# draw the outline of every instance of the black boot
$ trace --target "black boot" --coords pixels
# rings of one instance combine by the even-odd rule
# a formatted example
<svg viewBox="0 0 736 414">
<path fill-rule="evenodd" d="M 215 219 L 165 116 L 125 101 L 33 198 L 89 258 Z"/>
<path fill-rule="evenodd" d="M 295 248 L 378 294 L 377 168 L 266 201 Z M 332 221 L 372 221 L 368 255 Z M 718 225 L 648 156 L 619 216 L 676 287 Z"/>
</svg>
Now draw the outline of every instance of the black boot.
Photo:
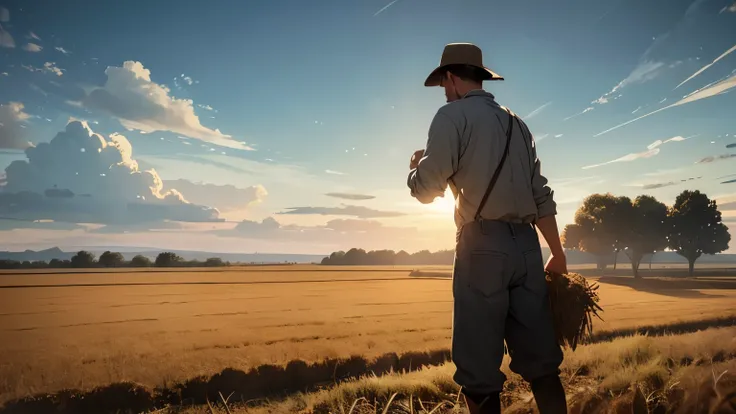
<svg viewBox="0 0 736 414">
<path fill-rule="evenodd" d="M 501 410 L 500 393 L 496 392 L 489 395 L 481 396 L 464 393 L 465 400 L 471 414 L 500 414 Z"/>
<path fill-rule="evenodd" d="M 540 414 L 567 414 L 567 406 L 565 392 L 558 375 L 550 375 L 531 381 L 531 388 Z"/>
</svg>

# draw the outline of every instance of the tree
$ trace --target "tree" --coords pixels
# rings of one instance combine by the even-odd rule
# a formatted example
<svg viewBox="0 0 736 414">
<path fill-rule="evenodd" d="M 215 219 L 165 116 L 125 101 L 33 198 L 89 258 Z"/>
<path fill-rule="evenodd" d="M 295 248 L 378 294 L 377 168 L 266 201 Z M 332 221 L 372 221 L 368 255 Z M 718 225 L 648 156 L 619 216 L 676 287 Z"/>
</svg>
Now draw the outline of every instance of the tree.
<svg viewBox="0 0 736 414">
<path fill-rule="evenodd" d="M 727 250 L 731 238 L 728 228 L 721 222 L 721 213 L 718 209 L 715 200 L 710 200 L 703 192 L 686 190 L 676 197 L 675 203 L 669 211 L 670 222 L 669 247 L 677 253 L 688 260 L 689 268 L 689 276 L 693 275 L 695 261 L 703 254 L 714 254 Z"/>
<path fill-rule="evenodd" d="M 664 203 L 659 202 L 656 198 L 646 195 L 640 195 L 634 201 L 632 205 L 632 213 L 630 219 L 627 224 L 628 230 L 627 240 L 624 240 L 628 248 L 625 251 L 631 262 L 634 277 L 639 278 L 639 267 L 644 256 L 665 249 L 667 245 L 669 226 L 668 212 L 667 207 Z"/>
<path fill-rule="evenodd" d="M 75 268 L 79 268 L 90 267 L 95 264 L 95 255 L 90 252 L 82 250 L 80 251 L 71 258 L 71 266 Z"/>
<path fill-rule="evenodd" d="M 131 266 L 136 267 L 150 267 L 152 263 L 150 259 L 148 257 L 141 255 L 137 255 L 132 258 L 131 262 Z"/>
<path fill-rule="evenodd" d="M 124 264 L 125 260 L 122 254 L 118 252 L 106 251 L 99 256 L 98 262 L 101 266 L 108 267 L 119 267 Z"/>
<path fill-rule="evenodd" d="M 160 267 L 171 267 L 176 266 L 180 264 L 184 261 L 181 257 L 172 252 L 163 252 L 158 254 L 155 260 L 155 266 Z"/>
<path fill-rule="evenodd" d="M 562 236 L 568 248 L 574 248 L 595 255 L 598 259 L 598 269 L 605 268 L 605 258 L 617 253 L 622 246 L 622 242 L 626 236 L 623 225 L 625 222 L 624 217 L 628 212 L 626 208 L 626 197 L 616 197 L 609 193 L 607 194 L 593 194 L 585 198 L 575 214 L 574 225 L 566 226 Z M 614 255 L 614 270 L 616 264 Z"/>
<path fill-rule="evenodd" d="M 207 258 L 205 262 L 204 261 L 204 266 L 209 267 L 219 267 L 224 266 L 224 263 L 221 258 L 217 257 L 212 257 L 214 258 Z"/>
</svg>

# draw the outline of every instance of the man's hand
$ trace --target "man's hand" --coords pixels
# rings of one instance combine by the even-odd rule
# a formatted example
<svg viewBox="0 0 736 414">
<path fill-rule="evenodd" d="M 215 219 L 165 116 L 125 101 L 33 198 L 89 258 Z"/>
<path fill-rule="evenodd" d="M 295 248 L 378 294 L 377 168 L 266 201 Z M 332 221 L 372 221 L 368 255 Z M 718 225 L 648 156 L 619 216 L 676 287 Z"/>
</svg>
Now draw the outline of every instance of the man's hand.
<svg viewBox="0 0 736 414">
<path fill-rule="evenodd" d="M 554 255 L 550 255 L 547 262 L 545 266 L 545 270 L 551 273 L 564 274 L 568 273 L 567 269 L 566 260 L 564 253 L 562 254 Z"/>
<path fill-rule="evenodd" d="M 425 151 L 424 149 L 415 151 L 410 160 L 410 170 L 412 170 L 418 167 L 419 161 L 423 158 Z"/>
</svg>

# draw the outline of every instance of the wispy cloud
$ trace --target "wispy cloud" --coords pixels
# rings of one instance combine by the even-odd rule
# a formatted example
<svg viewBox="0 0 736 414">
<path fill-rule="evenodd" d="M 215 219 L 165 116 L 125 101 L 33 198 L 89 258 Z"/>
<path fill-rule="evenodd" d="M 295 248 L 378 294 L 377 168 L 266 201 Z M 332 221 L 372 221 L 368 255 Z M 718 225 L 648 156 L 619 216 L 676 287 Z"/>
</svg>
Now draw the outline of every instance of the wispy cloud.
<svg viewBox="0 0 736 414">
<path fill-rule="evenodd" d="M 335 175 L 345 175 L 345 173 L 338 171 L 328 169 L 324 171 L 326 172 L 324 173 Z"/>
<path fill-rule="evenodd" d="M 37 68 L 32 66 L 26 65 L 20 65 L 25 69 L 31 72 L 47 72 L 55 74 L 58 76 L 62 76 L 65 69 L 62 69 L 56 66 L 55 62 L 45 62 L 43 68 Z"/>
<path fill-rule="evenodd" d="M 648 145 L 646 151 L 635 153 L 631 153 L 607 162 L 582 167 L 582 169 L 590 169 L 614 163 L 636 161 L 634 160 L 649 158 L 656 156 L 660 151 L 660 146 L 669 142 L 680 142 L 695 137 L 693 136 L 685 138 L 680 136 L 676 136 L 665 140 L 657 140 Z"/>
<path fill-rule="evenodd" d="M 340 207 L 297 207 L 287 208 L 285 212 L 276 213 L 283 215 L 293 214 L 298 215 L 323 215 L 346 216 L 352 216 L 360 218 L 381 218 L 405 216 L 407 214 L 400 212 L 378 210 L 362 206 L 344 205 Z"/>
<path fill-rule="evenodd" d="M 27 43 L 27 44 L 23 46 L 23 50 L 30 52 L 41 52 L 43 48 L 43 47 L 37 44 L 31 43 Z"/>
<path fill-rule="evenodd" d="M 666 67 L 665 62 L 658 62 L 645 60 L 639 62 L 637 65 L 627 77 L 621 81 L 610 91 L 606 93 L 591 103 L 596 104 L 606 104 L 612 99 L 616 99 L 621 96 L 620 94 L 620 90 L 631 84 L 640 84 L 654 79 L 659 76 Z"/>
<path fill-rule="evenodd" d="M 710 84 L 687 95 L 678 101 L 670 105 L 645 114 L 634 119 L 615 126 L 599 133 L 593 136 L 597 137 L 657 113 L 671 108 L 711 97 L 728 92 L 732 88 L 736 87 L 736 70 L 730 76 L 722 80 Z"/>
<path fill-rule="evenodd" d="M 566 118 L 563 119 L 563 121 L 566 121 L 574 118 L 578 116 L 582 115 L 595 109 L 594 107 L 589 107 L 584 110 L 583 111 Z"/>
<path fill-rule="evenodd" d="M 27 37 L 30 39 L 36 40 L 38 41 L 42 41 L 42 39 L 37 35 L 34 32 L 30 31 Z"/>
<path fill-rule="evenodd" d="M 720 60 L 724 58 L 736 50 L 736 45 L 735 45 L 729 49 L 715 59 L 710 63 L 704 66 L 689 77 L 676 86 L 674 89 L 678 88 L 699 75 L 708 69 Z"/>
<path fill-rule="evenodd" d="M 373 15 L 374 17 L 377 16 L 382 13 L 393 5 L 400 0 L 394 0 L 379 10 Z"/>
<path fill-rule="evenodd" d="M 678 185 L 687 182 L 702 179 L 702 175 L 697 177 L 691 177 L 683 179 L 663 182 L 659 182 L 644 184 L 634 184 L 631 186 L 640 188 L 644 190 L 650 190 L 668 187 Z"/>
<path fill-rule="evenodd" d="M 0 25 L 0 47 L 11 48 L 15 48 L 15 42 L 12 36 L 9 32 L 5 31 L 2 25 Z M 1 10 L 0 13 L 2 13 Z"/>
<path fill-rule="evenodd" d="M 71 52 L 62 47 L 55 47 L 55 51 L 56 50 L 66 55 L 71 54 Z"/>
<path fill-rule="evenodd" d="M 726 6 L 722 9 L 720 10 L 719 14 L 721 14 L 725 12 L 731 12 L 736 13 L 736 2 L 733 2 L 735 3 L 729 6 Z"/>
<path fill-rule="evenodd" d="M 546 103 L 535 109 L 526 116 L 525 119 L 529 119 L 537 115 L 550 105 L 552 104 L 552 101 Z"/>
<path fill-rule="evenodd" d="M 331 197 L 350 200 L 366 200 L 375 199 L 375 196 L 371 195 L 360 194 L 342 193 L 327 193 L 324 195 Z"/>
<path fill-rule="evenodd" d="M 736 158 L 736 154 L 721 154 L 723 155 L 715 156 L 709 156 L 702 159 L 696 162 L 696 164 L 711 163 L 718 161 L 728 160 L 729 159 Z"/>
</svg>

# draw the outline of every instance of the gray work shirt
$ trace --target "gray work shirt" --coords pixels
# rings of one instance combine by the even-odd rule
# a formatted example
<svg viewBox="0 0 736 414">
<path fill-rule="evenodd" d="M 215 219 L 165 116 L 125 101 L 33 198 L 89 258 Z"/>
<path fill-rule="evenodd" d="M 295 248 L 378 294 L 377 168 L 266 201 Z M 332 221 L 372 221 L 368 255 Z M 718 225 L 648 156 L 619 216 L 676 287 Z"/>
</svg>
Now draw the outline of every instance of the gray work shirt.
<svg viewBox="0 0 736 414">
<path fill-rule="evenodd" d="M 493 95 L 483 90 L 475 90 L 466 94 L 464 98 L 447 104 L 439 109 L 430 126 L 425 153 L 417 168 L 410 172 L 407 182 L 413 197 L 426 204 L 443 195 L 449 185 L 455 198 L 455 222 L 458 229 L 472 220 L 505 148 L 509 119 L 508 112 L 496 102 Z M 495 186 L 488 199 L 481 214 L 481 218 L 527 223 L 535 222 L 538 218 L 556 214 L 556 204 L 547 179 L 540 173 L 540 164 L 532 135 L 524 122 L 520 120 L 514 126 L 507 158 Z"/>
</svg>

